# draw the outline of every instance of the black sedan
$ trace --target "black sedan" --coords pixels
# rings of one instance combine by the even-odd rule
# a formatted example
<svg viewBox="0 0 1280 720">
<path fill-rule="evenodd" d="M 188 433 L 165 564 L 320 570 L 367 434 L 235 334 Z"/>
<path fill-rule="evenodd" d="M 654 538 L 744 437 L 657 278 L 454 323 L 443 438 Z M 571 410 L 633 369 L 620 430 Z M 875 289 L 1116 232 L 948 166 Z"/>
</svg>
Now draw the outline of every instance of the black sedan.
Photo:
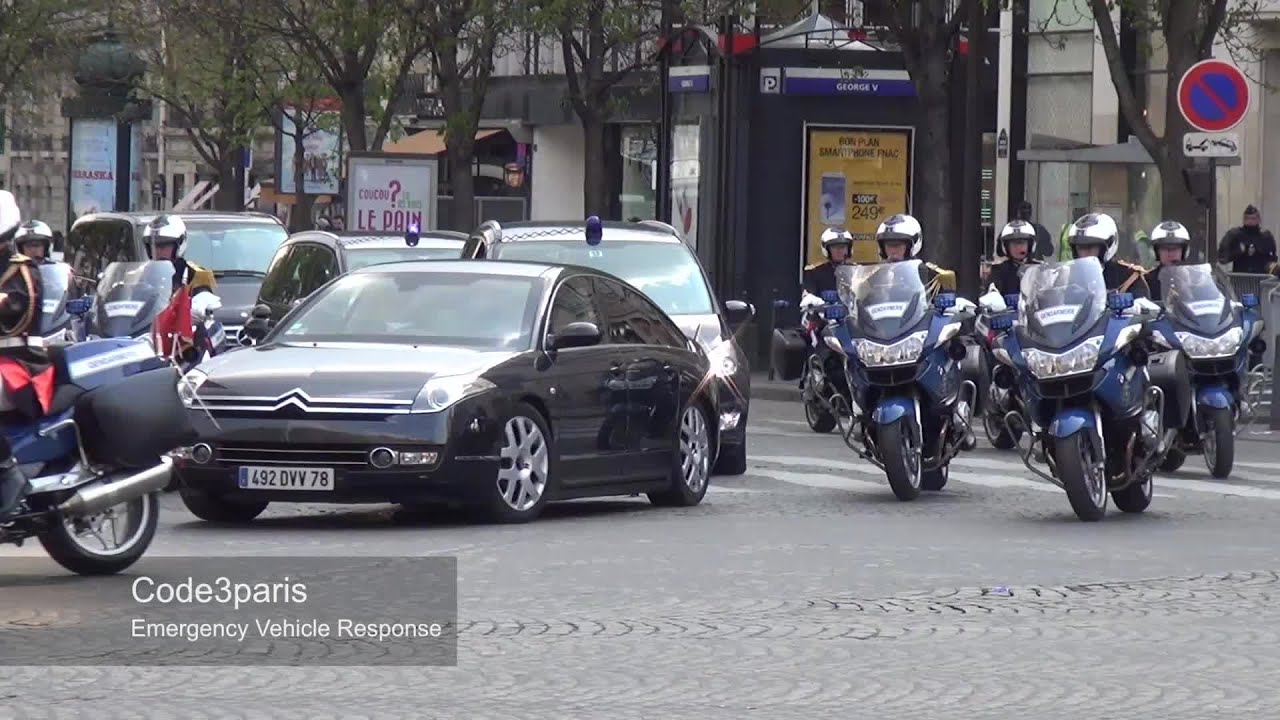
<svg viewBox="0 0 1280 720">
<path fill-rule="evenodd" d="M 180 451 L 181 496 L 192 513 L 208 521 L 248 521 L 272 502 L 393 503 L 415 506 L 460 502 L 482 508 L 496 521 L 519 522 L 536 518 L 549 500 L 644 493 L 657 505 L 692 506 L 702 500 L 718 450 L 717 388 L 708 356 L 642 293 L 613 276 L 586 268 L 508 261 L 483 262 L 438 260 L 369 266 L 334 279 L 293 310 L 258 345 L 215 357 L 184 377 L 180 390 L 199 433 L 198 443 Z"/>
</svg>

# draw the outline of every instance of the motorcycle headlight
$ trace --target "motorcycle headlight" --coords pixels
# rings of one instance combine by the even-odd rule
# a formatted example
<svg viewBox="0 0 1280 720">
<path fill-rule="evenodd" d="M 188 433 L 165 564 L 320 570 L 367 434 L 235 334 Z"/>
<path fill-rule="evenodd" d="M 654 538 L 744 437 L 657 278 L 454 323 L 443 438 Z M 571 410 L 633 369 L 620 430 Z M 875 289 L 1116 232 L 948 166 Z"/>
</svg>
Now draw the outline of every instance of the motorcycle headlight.
<svg viewBox="0 0 1280 720">
<path fill-rule="evenodd" d="M 865 339 L 859 340 L 856 344 L 858 356 L 861 362 L 868 367 L 880 367 L 907 364 L 916 362 L 924 351 L 924 343 L 929 331 L 919 331 L 898 342 L 888 345 L 879 344 Z"/>
<path fill-rule="evenodd" d="M 416 397 L 411 409 L 411 413 L 429 413 L 442 411 L 464 399 L 497 388 L 493 383 L 474 374 L 434 377 L 425 384 Z"/>
<path fill-rule="evenodd" d="M 711 371 L 717 378 L 729 378 L 737 372 L 738 366 L 734 344 L 730 341 L 725 340 L 720 342 L 708 350 L 708 355 Z"/>
<path fill-rule="evenodd" d="M 198 389 L 208 380 L 208 374 L 198 369 L 194 369 L 187 372 L 179 381 L 177 387 L 178 393 L 185 407 L 190 408 L 195 407 L 195 403 Z"/>
<path fill-rule="evenodd" d="M 1208 338 L 1188 332 L 1179 332 L 1175 333 L 1184 350 L 1189 357 L 1197 359 L 1206 359 L 1228 357 L 1235 354 L 1243 341 L 1243 330 L 1239 327 L 1235 327 L 1215 338 Z"/>
<path fill-rule="evenodd" d="M 1103 338 L 1099 336 L 1086 341 L 1072 350 L 1056 354 L 1033 349 L 1023 349 L 1023 358 L 1032 374 L 1038 379 L 1048 379 L 1078 374 L 1093 370 L 1098 360 Z"/>
</svg>

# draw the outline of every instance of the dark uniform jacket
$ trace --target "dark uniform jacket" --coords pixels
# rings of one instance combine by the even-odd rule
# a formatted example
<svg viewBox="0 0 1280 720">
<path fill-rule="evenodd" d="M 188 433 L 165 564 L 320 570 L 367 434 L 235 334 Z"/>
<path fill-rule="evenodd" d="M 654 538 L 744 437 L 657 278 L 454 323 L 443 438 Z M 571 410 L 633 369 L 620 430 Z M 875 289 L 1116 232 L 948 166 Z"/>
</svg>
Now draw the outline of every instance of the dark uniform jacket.
<svg viewBox="0 0 1280 720">
<path fill-rule="evenodd" d="M 0 303 L 0 356 L 16 362 L 23 377 L 13 376 L 9 371 L 2 372 L 5 388 L 18 410 L 31 419 L 37 419 L 45 414 L 45 404 L 49 401 L 50 385 L 41 392 L 33 380 L 39 375 L 47 386 L 51 381 L 52 364 L 42 347 L 31 347 L 31 340 L 41 338 L 41 328 L 43 292 L 41 277 L 36 261 L 25 255 L 13 254 L 0 276 L 0 292 L 5 294 Z"/>
<path fill-rule="evenodd" d="M 1151 292 L 1146 277 L 1146 270 L 1138 265 L 1118 260 L 1111 260 L 1103 264 L 1103 272 L 1105 284 L 1108 291 L 1131 293 L 1136 298 L 1151 298 Z"/>
<path fill-rule="evenodd" d="M 836 264 L 828 261 L 806 266 L 803 273 L 803 288 L 809 293 L 820 297 L 824 291 L 837 291 L 837 285 L 835 268 Z"/>
<path fill-rule="evenodd" d="M 994 286 L 1001 295 L 1019 294 L 1020 290 L 1022 271 L 1030 265 L 1041 264 L 1036 260 L 1029 258 L 1021 263 L 1006 259 L 993 265 L 989 271 L 988 280 L 989 285 Z"/>
<path fill-rule="evenodd" d="M 1272 273 L 1277 262 L 1277 248 L 1275 240 L 1270 232 L 1259 228 L 1255 231 L 1242 227 L 1236 227 L 1226 233 L 1218 246 L 1218 262 L 1222 264 L 1232 264 L 1232 272 L 1258 274 Z"/>
<path fill-rule="evenodd" d="M 204 291 L 213 291 L 216 287 L 216 280 L 212 272 L 179 256 L 171 260 L 175 268 L 173 279 L 173 287 L 175 291 L 184 286 L 188 287 L 192 296 Z"/>
<path fill-rule="evenodd" d="M 929 300 L 933 300 L 939 292 L 956 292 L 956 279 L 954 271 L 940 267 L 930 262 L 921 262 L 921 267 L 922 280 L 926 287 Z"/>
</svg>

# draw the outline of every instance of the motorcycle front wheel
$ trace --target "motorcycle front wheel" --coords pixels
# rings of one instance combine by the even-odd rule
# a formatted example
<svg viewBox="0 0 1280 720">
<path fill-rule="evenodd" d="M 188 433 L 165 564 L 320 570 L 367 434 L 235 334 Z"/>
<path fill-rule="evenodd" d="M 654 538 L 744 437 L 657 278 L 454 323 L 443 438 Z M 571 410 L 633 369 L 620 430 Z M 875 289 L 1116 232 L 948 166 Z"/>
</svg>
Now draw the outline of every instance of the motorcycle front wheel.
<svg viewBox="0 0 1280 720">
<path fill-rule="evenodd" d="M 1232 412 L 1229 408 L 1215 408 L 1206 412 L 1203 446 L 1204 459 L 1212 477 L 1216 479 L 1223 479 L 1229 476 L 1234 463 L 1234 420 Z"/>
<path fill-rule="evenodd" d="M 922 460 L 921 439 L 915 424 L 909 418 L 903 417 L 888 425 L 881 426 L 878 431 L 877 443 L 890 487 L 897 498 L 902 501 L 915 500 L 921 493 Z"/>
<path fill-rule="evenodd" d="M 1100 520 L 1105 516 L 1108 502 L 1108 490 L 1104 471 L 1098 457 L 1098 452 L 1091 434 L 1081 431 L 1066 437 L 1054 438 L 1054 457 L 1059 479 L 1062 483 L 1074 512 L 1081 521 L 1091 522 Z"/>
</svg>

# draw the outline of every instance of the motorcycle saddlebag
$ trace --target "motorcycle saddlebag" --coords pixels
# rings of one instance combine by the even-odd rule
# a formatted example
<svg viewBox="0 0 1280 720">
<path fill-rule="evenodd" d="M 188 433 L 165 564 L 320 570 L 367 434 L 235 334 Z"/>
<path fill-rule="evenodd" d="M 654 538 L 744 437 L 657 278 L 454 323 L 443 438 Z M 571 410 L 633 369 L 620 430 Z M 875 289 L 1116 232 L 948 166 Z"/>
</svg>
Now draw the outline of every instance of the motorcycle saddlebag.
<svg viewBox="0 0 1280 720">
<path fill-rule="evenodd" d="M 1165 351 L 1151 354 L 1146 368 L 1151 384 L 1161 389 L 1164 394 L 1164 425 L 1166 429 L 1183 428 L 1189 419 L 1194 400 L 1188 367 L 1183 353 L 1176 351 Z"/>
<path fill-rule="evenodd" d="M 780 328 L 773 331 L 771 347 L 771 361 L 777 377 L 783 381 L 794 381 L 799 379 L 804 371 L 805 361 L 811 349 L 803 332 L 797 328 Z"/>
<path fill-rule="evenodd" d="M 168 366 L 132 375 L 119 382 L 98 387 L 86 393 L 77 400 L 74 413 L 87 456 L 95 463 L 123 469 L 145 469 L 158 464 L 160 456 L 178 447 L 192 444 L 197 434 L 176 390 L 180 378 L 176 368 Z"/>
</svg>

